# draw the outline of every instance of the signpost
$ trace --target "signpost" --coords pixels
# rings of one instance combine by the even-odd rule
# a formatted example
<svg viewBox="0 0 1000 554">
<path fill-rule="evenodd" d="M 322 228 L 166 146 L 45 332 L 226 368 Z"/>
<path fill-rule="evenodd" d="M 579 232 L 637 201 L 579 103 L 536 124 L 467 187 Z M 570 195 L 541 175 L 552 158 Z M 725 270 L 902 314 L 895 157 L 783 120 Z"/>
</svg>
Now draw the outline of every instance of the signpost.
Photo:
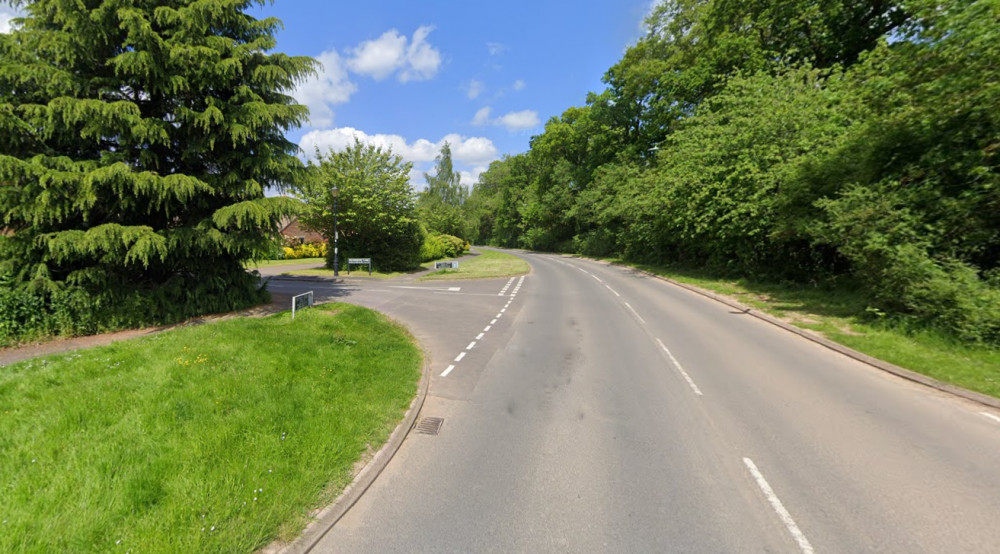
<svg viewBox="0 0 1000 554">
<path fill-rule="evenodd" d="M 368 265 L 369 277 L 372 273 L 371 258 L 348 258 L 348 275 L 350 275 L 351 265 Z"/>
<path fill-rule="evenodd" d="M 444 269 L 458 269 L 460 263 L 456 261 L 445 261 L 443 262 L 435 262 L 435 270 Z"/>
</svg>

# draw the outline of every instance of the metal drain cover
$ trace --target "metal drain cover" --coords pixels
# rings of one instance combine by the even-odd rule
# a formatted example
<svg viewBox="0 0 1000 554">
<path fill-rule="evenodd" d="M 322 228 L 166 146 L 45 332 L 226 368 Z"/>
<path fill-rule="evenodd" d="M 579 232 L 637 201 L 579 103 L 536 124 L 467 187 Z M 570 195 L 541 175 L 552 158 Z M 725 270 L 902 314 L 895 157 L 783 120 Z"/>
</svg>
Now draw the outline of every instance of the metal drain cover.
<svg viewBox="0 0 1000 554">
<path fill-rule="evenodd" d="M 415 432 L 420 434 L 433 435 L 438 435 L 444 421 L 444 419 L 439 417 L 425 417 L 420 420 L 415 427 Z"/>
</svg>

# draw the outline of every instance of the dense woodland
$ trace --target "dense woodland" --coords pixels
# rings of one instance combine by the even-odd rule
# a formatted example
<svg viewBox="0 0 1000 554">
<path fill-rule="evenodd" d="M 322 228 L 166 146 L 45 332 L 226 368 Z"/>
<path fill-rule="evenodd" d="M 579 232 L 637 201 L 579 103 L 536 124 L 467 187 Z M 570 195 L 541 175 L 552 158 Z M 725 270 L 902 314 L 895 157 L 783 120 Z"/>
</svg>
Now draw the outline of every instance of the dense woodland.
<svg viewBox="0 0 1000 554">
<path fill-rule="evenodd" d="M 988 345 L 1000 342 L 1000 0 L 872 0 L 666 0 L 647 19 L 648 32 L 604 75 L 605 89 L 547 122 L 543 133 L 532 138 L 530 151 L 492 163 L 464 204 L 471 237 L 480 243 L 623 258 L 641 263 L 707 269 L 726 275 L 828 286 L 857 286 L 869 296 L 869 313 L 909 327 L 934 327 L 961 339 Z"/>
</svg>

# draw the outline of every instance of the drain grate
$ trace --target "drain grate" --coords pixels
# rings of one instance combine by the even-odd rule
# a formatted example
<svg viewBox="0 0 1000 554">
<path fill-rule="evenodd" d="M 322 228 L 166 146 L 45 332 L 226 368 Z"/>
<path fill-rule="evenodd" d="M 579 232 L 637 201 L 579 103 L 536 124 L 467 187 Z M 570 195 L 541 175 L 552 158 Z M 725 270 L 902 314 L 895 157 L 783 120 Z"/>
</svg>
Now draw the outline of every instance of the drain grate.
<svg viewBox="0 0 1000 554">
<path fill-rule="evenodd" d="M 438 435 L 444 421 L 444 418 L 434 417 L 425 417 L 420 420 L 415 427 L 415 432 L 420 434 L 433 435 Z"/>
</svg>

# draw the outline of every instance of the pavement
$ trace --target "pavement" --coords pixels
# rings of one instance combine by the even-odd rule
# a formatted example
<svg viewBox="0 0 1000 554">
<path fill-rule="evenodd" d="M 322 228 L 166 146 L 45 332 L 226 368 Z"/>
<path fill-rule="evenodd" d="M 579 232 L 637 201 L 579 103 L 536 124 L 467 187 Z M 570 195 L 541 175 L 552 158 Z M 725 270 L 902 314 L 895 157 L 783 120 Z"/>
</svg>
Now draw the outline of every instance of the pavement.
<svg viewBox="0 0 1000 554">
<path fill-rule="evenodd" d="M 634 270 L 552 255 L 520 254 L 531 263 L 532 273 L 523 279 L 439 283 L 338 285 L 272 281 L 273 290 L 288 293 L 314 285 L 318 296 L 362 304 L 380 310 L 410 327 L 431 353 L 429 391 L 417 422 L 431 416 L 444 419 L 436 436 L 412 432 L 372 486 L 311 551 L 316 552 L 500 552 L 525 551 L 622 552 L 997 552 L 1000 530 L 1000 412 L 878 370 L 740 311 Z"/>
</svg>

